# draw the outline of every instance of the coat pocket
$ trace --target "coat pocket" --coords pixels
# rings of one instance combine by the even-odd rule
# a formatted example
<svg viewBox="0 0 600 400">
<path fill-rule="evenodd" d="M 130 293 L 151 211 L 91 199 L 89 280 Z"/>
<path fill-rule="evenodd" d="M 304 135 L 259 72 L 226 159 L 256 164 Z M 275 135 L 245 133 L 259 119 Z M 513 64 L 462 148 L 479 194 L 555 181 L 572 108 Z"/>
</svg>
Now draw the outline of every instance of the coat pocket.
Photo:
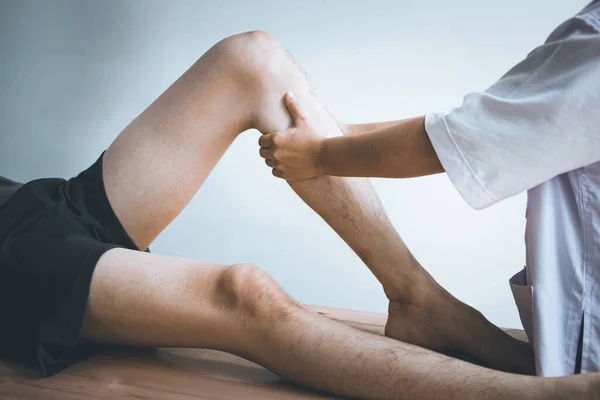
<svg viewBox="0 0 600 400">
<path fill-rule="evenodd" d="M 524 268 L 513 276 L 509 281 L 513 296 L 517 307 L 521 321 L 530 343 L 533 343 L 533 337 L 534 333 L 533 328 L 533 287 L 527 283 L 527 279 L 526 268 Z"/>
</svg>

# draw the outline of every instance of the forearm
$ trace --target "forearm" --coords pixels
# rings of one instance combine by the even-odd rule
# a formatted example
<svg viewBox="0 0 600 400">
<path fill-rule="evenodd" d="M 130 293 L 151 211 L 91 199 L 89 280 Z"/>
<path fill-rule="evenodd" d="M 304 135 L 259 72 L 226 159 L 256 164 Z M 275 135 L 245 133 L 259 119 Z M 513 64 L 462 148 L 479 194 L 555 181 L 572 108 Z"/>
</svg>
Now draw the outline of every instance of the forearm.
<svg viewBox="0 0 600 400">
<path fill-rule="evenodd" d="M 353 124 L 340 124 L 340 127 L 344 134 L 350 136 L 363 134 L 368 133 L 379 130 L 385 129 L 398 124 L 406 120 L 395 120 L 393 121 L 377 122 L 373 123 Z"/>
<path fill-rule="evenodd" d="M 323 142 L 318 159 L 320 169 L 327 175 L 344 176 L 403 178 L 421 176 L 444 172 L 443 168 L 425 130 L 423 116 L 406 120 L 379 124 L 367 124 L 362 126 L 381 126 L 377 130 L 362 134 L 351 133 L 347 136 L 327 139 Z"/>
</svg>

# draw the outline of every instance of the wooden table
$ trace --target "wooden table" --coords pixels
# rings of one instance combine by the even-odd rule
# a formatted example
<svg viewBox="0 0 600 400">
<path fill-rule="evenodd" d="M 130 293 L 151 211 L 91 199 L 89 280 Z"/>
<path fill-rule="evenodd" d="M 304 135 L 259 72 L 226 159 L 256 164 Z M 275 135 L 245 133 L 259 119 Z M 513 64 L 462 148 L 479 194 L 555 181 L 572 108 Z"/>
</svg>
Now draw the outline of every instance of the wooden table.
<svg viewBox="0 0 600 400">
<path fill-rule="evenodd" d="M 222 400 L 237 399 L 291 400 L 296 399 L 332 399 L 337 397 L 308 390 L 290 383 L 252 362 L 221 352 L 199 349 L 128 349 L 100 355 L 80 363 L 52 377 L 43 379 L 32 378 L 11 364 L 0 362 L 0 400 L 38 399 L 45 400 L 106 399 Z M 315 311 L 362 329 L 383 333 L 386 316 L 382 314 L 318 307 L 310 307 Z M 509 330 L 511 334 L 526 341 L 523 331 Z"/>
</svg>

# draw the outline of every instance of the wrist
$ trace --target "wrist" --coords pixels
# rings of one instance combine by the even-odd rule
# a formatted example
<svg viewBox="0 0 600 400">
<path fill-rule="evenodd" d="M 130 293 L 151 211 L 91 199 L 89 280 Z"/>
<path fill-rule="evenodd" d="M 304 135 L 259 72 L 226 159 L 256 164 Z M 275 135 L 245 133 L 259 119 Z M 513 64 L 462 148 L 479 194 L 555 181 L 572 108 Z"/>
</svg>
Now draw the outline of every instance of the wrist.
<svg viewBox="0 0 600 400">
<path fill-rule="evenodd" d="M 319 176 L 320 175 L 326 175 L 326 160 L 327 162 L 326 151 L 327 139 L 318 139 L 315 144 L 314 153 L 314 162 L 315 168 Z"/>
</svg>

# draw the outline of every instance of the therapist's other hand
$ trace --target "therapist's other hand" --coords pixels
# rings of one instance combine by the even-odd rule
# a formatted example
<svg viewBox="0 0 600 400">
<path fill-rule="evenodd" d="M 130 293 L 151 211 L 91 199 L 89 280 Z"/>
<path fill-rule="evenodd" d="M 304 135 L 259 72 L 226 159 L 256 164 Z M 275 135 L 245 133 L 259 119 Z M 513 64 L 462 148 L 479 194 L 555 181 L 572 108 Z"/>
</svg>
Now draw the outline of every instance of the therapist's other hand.
<svg viewBox="0 0 600 400">
<path fill-rule="evenodd" d="M 272 170 L 274 176 L 288 180 L 303 180 L 324 174 L 320 164 L 320 155 L 323 144 L 323 138 L 317 134 L 318 128 L 300 107 L 293 93 L 286 93 L 285 102 L 293 121 L 292 127 L 285 131 L 266 134 L 259 139 L 260 151 L 260 156 L 265 159 L 266 163 Z"/>
</svg>

